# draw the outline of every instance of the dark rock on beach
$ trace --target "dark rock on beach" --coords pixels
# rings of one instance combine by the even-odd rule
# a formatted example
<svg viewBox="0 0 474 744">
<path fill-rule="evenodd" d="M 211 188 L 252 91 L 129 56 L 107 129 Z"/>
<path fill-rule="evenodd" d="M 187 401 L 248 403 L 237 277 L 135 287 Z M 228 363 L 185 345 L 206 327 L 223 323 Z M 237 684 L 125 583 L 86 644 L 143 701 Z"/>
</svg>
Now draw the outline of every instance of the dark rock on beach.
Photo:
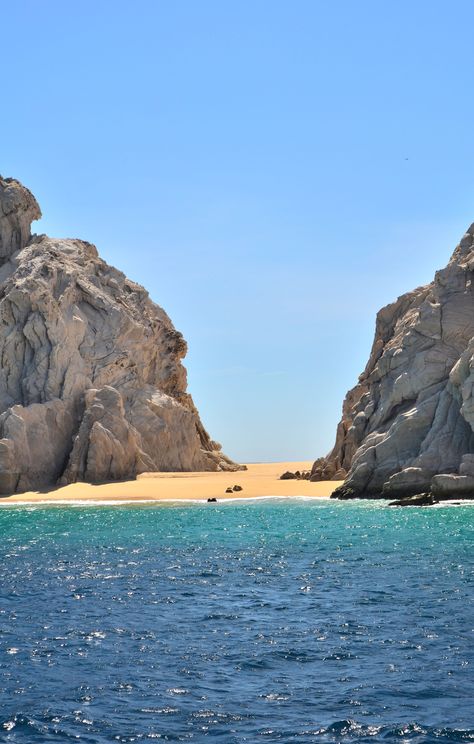
<svg viewBox="0 0 474 744">
<path fill-rule="evenodd" d="M 298 470 L 294 472 L 287 471 L 280 476 L 280 480 L 288 480 L 292 479 L 303 480 L 311 480 L 311 471 L 300 471 Z"/>
</svg>

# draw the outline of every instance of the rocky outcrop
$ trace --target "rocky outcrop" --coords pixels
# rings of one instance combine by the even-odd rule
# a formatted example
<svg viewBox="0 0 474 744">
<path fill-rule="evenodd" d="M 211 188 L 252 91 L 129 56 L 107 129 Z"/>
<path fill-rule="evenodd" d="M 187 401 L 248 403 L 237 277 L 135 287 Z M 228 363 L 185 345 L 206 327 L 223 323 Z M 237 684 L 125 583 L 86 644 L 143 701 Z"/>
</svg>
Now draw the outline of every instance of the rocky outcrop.
<svg viewBox="0 0 474 744">
<path fill-rule="evenodd" d="M 372 497 L 401 498 L 428 492 L 440 497 L 474 494 L 474 225 L 472 225 L 457 246 L 446 268 L 438 272 L 431 284 L 415 289 L 381 310 L 377 316 L 375 338 L 368 363 L 357 384 L 346 396 L 334 448 L 327 458 L 317 461 L 313 467 L 314 479 L 346 474 L 345 483 L 334 494 L 335 498 Z"/>
<path fill-rule="evenodd" d="M 0 178 L 0 493 L 8 493 L 85 480 L 92 482 L 129 478 L 146 471 L 201 470 L 234 470 L 239 468 L 221 452 L 220 446 L 210 439 L 187 390 L 186 372 L 181 362 L 187 351 L 186 343 L 164 311 L 150 300 L 146 291 L 100 259 L 94 246 L 81 240 L 60 240 L 42 236 L 30 236 L 30 222 L 42 216 L 35 199 L 18 181 Z"/>
<path fill-rule="evenodd" d="M 41 218 L 41 211 L 34 197 L 29 190 L 24 187 L 17 181 L 10 178 L 4 179 L 0 178 L 0 260 L 8 259 L 11 255 L 25 247 L 31 238 L 31 222 Z"/>
</svg>

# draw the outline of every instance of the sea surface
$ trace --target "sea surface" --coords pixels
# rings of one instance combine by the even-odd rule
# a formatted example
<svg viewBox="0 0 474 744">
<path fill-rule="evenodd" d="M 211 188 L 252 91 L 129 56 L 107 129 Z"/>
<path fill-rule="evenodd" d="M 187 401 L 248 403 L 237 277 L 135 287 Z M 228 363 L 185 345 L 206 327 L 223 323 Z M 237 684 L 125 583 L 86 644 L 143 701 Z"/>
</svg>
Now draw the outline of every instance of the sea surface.
<svg viewBox="0 0 474 744">
<path fill-rule="evenodd" d="M 0 742 L 121 743 L 160 741 L 241 743 L 245 742 L 434 743 L 474 741 L 473 547 L 474 506 L 393 509 L 380 502 L 274 499 L 220 503 L 105 506 L 14 506 L 0 508 Z"/>
</svg>

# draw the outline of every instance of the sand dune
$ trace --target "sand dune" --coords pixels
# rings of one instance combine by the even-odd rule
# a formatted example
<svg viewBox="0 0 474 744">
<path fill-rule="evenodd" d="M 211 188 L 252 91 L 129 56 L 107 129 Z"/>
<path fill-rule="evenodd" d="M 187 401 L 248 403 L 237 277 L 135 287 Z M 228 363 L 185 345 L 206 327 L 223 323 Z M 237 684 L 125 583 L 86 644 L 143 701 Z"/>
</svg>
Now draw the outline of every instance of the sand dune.
<svg viewBox="0 0 474 744">
<path fill-rule="evenodd" d="M 137 480 L 97 485 L 82 483 L 76 483 L 58 489 L 42 492 L 29 492 L 1 498 L 0 504 L 28 502 L 80 501 L 109 501 L 206 499 L 214 497 L 220 500 L 232 498 L 252 498 L 266 496 L 307 496 L 314 497 L 329 496 L 341 482 L 329 481 L 317 483 L 301 480 L 279 480 L 279 476 L 287 470 L 306 470 L 311 468 L 312 462 L 249 463 L 247 471 L 232 473 L 187 472 L 171 473 L 144 473 Z M 242 485 L 243 491 L 232 494 L 226 494 L 225 489 L 236 484 Z"/>
</svg>

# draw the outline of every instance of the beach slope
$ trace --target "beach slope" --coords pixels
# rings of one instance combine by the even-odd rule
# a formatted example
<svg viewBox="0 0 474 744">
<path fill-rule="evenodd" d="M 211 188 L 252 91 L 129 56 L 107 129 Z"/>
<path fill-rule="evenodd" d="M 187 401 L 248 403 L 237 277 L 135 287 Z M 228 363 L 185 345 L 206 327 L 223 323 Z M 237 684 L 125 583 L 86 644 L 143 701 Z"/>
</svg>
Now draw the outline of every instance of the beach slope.
<svg viewBox="0 0 474 744">
<path fill-rule="evenodd" d="M 308 470 L 312 464 L 308 462 L 248 463 L 248 470 L 236 473 L 220 472 L 188 472 L 144 473 L 135 480 L 93 485 L 85 483 L 75 483 L 54 490 L 32 491 L 1 498 L 0 504 L 34 502 L 41 503 L 87 501 L 113 502 L 117 501 L 204 500 L 211 498 L 222 500 L 237 498 L 252 498 L 270 496 L 286 497 L 290 496 L 327 497 L 341 484 L 336 481 L 312 483 L 306 480 L 279 480 L 280 475 L 286 471 Z M 229 494 L 225 493 L 226 488 L 240 485 L 243 490 Z"/>
</svg>

